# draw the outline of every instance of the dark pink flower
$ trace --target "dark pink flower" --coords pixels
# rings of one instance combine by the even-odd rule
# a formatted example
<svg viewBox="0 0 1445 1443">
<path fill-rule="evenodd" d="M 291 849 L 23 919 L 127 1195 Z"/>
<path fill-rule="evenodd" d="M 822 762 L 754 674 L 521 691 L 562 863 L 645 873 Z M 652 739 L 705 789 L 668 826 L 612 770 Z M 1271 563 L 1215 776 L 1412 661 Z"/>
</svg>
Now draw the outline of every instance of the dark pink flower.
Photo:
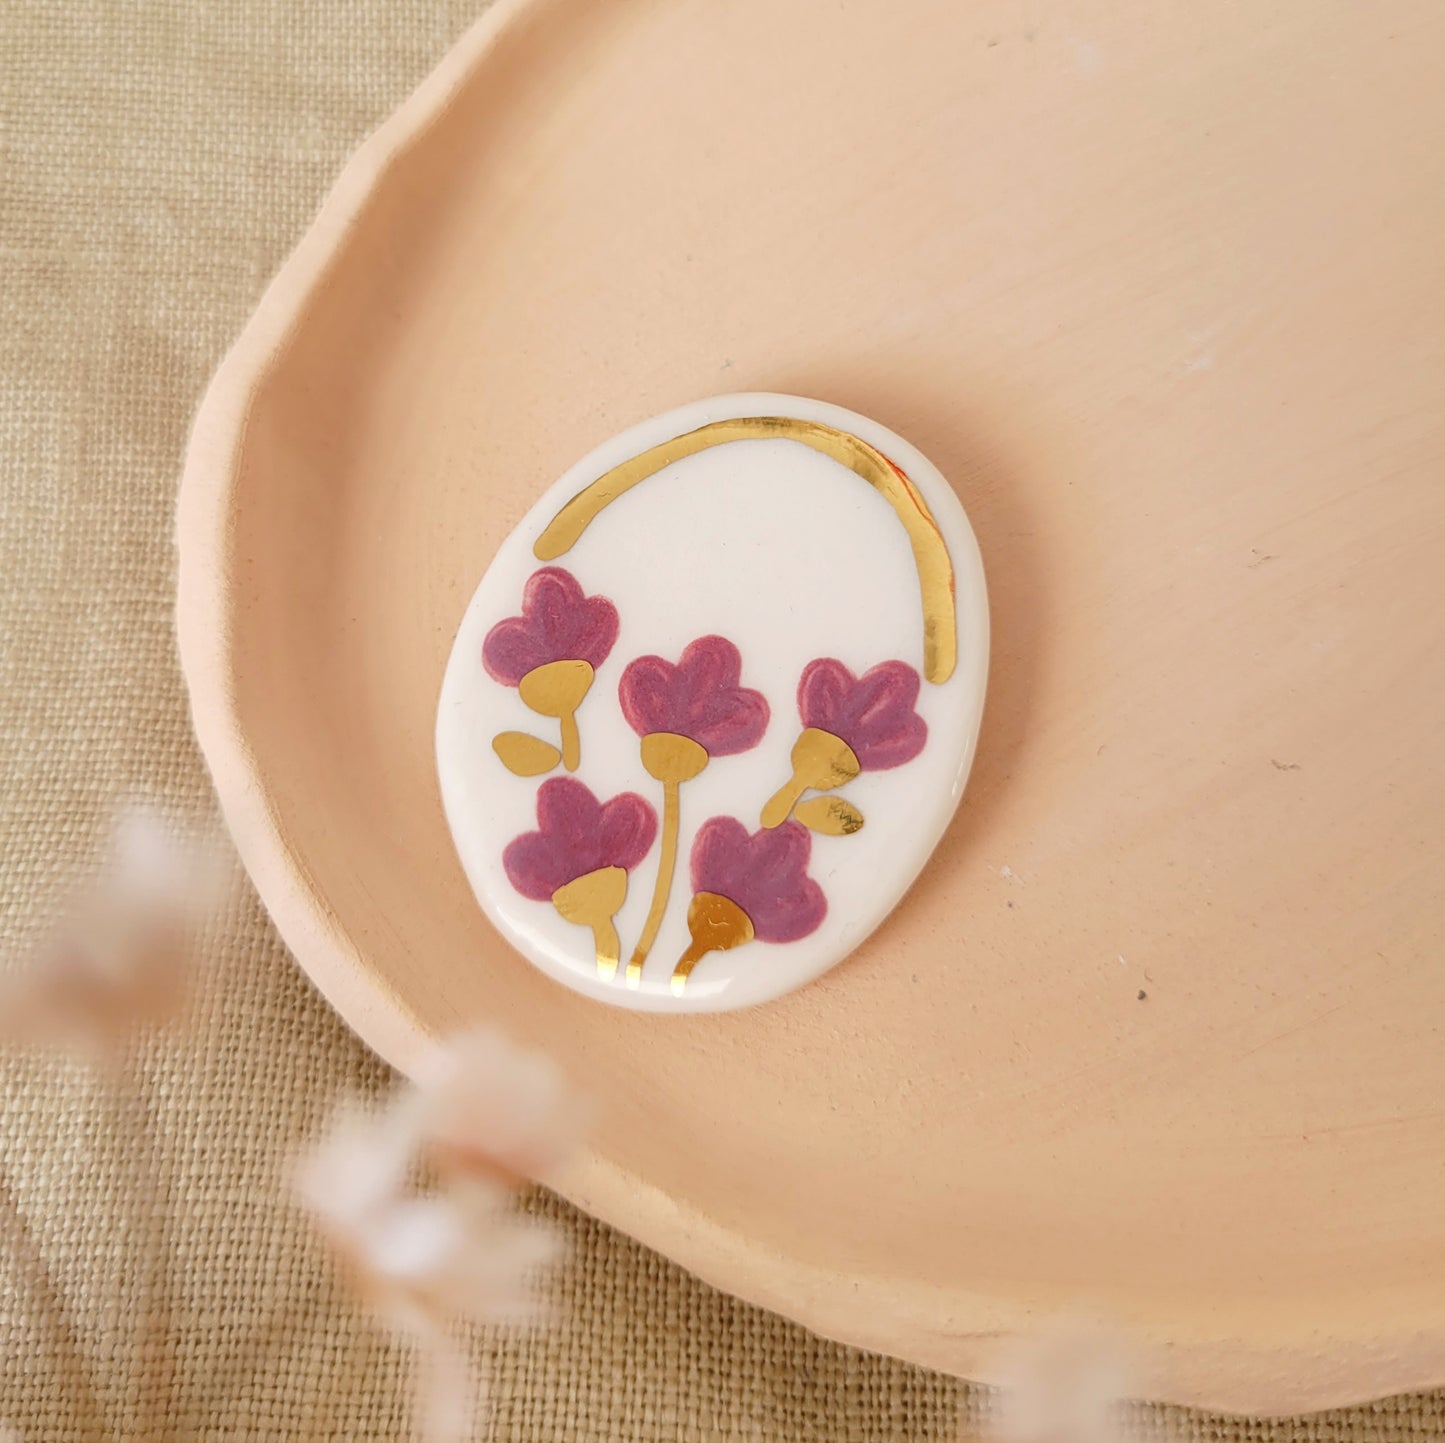
<svg viewBox="0 0 1445 1443">
<path fill-rule="evenodd" d="M 794 820 L 750 834 L 740 821 L 726 816 L 712 818 L 699 830 L 691 852 L 691 873 L 694 892 L 711 892 L 731 899 L 746 913 L 759 940 L 777 943 L 795 941 L 812 933 L 823 922 L 828 906 L 820 885 L 806 874 L 811 848 L 810 833 Z"/>
<path fill-rule="evenodd" d="M 583 783 L 567 776 L 548 780 L 537 791 L 538 830 L 515 838 L 503 852 L 503 866 L 514 888 L 529 900 L 548 901 L 559 888 L 581 876 L 604 867 L 615 866 L 630 870 L 648 854 L 657 831 L 656 815 L 650 804 L 638 794 L 626 792 L 601 804 Z"/>
<path fill-rule="evenodd" d="M 927 740 L 927 725 L 915 709 L 920 686 L 919 674 L 905 662 L 894 660 L 879 663 L 857 678 L 839 659 L 821 658 L 809 663 L 802 673 L 797 694 L 798 710 L 805 726 L 829 732 L 849 745 L 864 770 L 885 770 L 907 763 L 921 752 Z"/>
<path fill-rule="evenodd" d="M 771 710 L 761 692 L 740 686 L 741 657 L 736 645 L 716 634 L 693 641 L 685 648 L 677 665 L 651 654 L 634 660 L 625 669 L 619 687 L 620 704 L 628 722 L 640 736 L 661 732 L 683 735 L 698 743 L 713 758 L 745 752 L 757 744 L 767 727 Z"/>
<path fill-rule="evenodd" d="M 489 632 L 483 644 L 482 660 L 487 672 L 503 685 L 516 686 L 530 671 L 549 663 L 564 660 L 583 660 L 598 669 L 617 640 L 619 625 L 617 610 L 605 596 L 586 596 L 577 580 L 562 567 L 546 567 L 533 574 L 524 587 L 522 615 L 501 620 Z"/>
</svg>

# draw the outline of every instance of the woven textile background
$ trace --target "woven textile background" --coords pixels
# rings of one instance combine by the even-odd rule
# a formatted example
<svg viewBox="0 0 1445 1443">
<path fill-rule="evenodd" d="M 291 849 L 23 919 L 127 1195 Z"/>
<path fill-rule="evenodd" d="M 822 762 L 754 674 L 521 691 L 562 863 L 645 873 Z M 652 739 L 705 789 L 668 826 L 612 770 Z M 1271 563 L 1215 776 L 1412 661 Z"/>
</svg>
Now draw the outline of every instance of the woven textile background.
<svg viewBox="0 0 1445 1443">
<path fill-rule="evenodd" d="M 190 730 L 172 643 L 172 504 L 186 427 L 207 377 L 354 144 L 401 100 L 473 17 L 481 0 L 4 0 L 0 7 L 0 778 L 0 953 L 20 955 L 103 835 L 113 799 L 135 789 L 204 816 L 213 804 Z M 241 883 L 205 943 L 223 978 L 207 995 L 197 1036 L 148 1054 L 153 1143 L 135 1112 L 118 1113 L 86 1075 L 55 1063 L 0 1058 L 0 1209 L 23 1214 L 59 1295 L 48 1294 L 24 1248 L 0 1247 L 0 1415 L 28 1439 L 388 1439 L 406 1437 L 405 1364 L 349 1306 L 281 1195 L 286 1162 L 340 1090 L 382 1087 L 388 1078 L 320 1002 L 284 952 L 249 890 Z M 556 1288 L 554 1330 L 528 1341 L 488 1344 L 500 1440 L 879 1443 L 977 1438 L 988 1422 L 987 1392 L 833 1345 L 704 1287 L 649 1252 L 543 1196 L 537 1200 L 571 1238 L 571 1259 Z M 1358 1443 L 1445 1439 L 1445 1392 L 1307 1420 L 1252 1424 L 1155 1409 L 1136 1410 L 1141 1437 Z M 162 1226 L 175 1253 L 165 1310 L 146 1326 L 128 1279 L 144 1239 Z M 67 1326 L 105 1383 L 103 1420 L 75 1386 L 60 1327 Z M 143 1212 L 130 1202 L 137 1173 L 157 1183 Z"/>
</svg>

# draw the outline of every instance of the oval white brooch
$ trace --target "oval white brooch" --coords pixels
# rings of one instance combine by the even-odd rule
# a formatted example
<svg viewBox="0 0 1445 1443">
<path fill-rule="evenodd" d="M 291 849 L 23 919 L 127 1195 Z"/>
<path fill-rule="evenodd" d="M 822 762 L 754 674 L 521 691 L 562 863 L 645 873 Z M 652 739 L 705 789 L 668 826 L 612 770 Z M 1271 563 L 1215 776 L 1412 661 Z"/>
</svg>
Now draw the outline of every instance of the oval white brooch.
<svg viewBox="0 0 1445 1443">
<path fill-rule="evenodd" d="M 559 981 L 601 1001 L 658 1011 L 718 1011 L 764 1002 L 816 977 L 850 953 L 901 900 L 947 826 L 962 793 L 979 732 L 987 669 L 988 625 L 983 568 L 969 523 L 951 487 L 918 451 L 882 425 L 833 405 L 781 395 L 743 393 L 695 403 L 645 421 L 598 447 L 545 492 L 497 552 L 465 612 L 446 671 L 438 714 L 437 749 L 442 798 L 461 860 L 484 911 L 518 952 Z"/>
</svg>

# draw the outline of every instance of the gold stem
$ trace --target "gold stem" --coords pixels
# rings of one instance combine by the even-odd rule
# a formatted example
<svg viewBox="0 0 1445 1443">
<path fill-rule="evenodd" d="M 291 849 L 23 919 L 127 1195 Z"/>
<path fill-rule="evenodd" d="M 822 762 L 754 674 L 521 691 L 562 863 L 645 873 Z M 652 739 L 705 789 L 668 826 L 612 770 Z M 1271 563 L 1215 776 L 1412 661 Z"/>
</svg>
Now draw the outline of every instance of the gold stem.
<svg viewBox="0 0 1445 1443">
<path fill-rule="evenodd" d="M 613 918 L 595 921 L 592 925 L 594 937 L 599 977 L 605 981 L 611 981 L 614 977 L 620 962 L 621 945 L 619 936 Z"/>
<path fill-rule="evenodd" d="M 786 821 L 809 784 L 796 773 L 772 797 L 763 808 L 760 819 L 762 827 L 769 829 L 776 828 Z"/>
<path fill-rule="evenodd" d="M 635 989 L 640 986 L 642 969 L 659 932 L 668 904 L 676 866 L 680 820 L 680 783 L 667 780 L 664 784 L 664 811 L 659 869 L 650 911 L 641 936 L 627 966 L 626 981 L 628 987 Z"/>
<path fill-rule="evenodd" d="M 671 991 L 676 997 L 684 995 L 687 980 L 691 972 L 702 958 L 714 948 L 694 939 L 677 963 L 671 978 Z"/>
<path fill-rule="evenodd" d="M 575 708 L 562 714 L 560 718 L 562 759 L 565 770 L 569 772 L 575 772 L 580 764 L 580 735 Z"/>
</svg>

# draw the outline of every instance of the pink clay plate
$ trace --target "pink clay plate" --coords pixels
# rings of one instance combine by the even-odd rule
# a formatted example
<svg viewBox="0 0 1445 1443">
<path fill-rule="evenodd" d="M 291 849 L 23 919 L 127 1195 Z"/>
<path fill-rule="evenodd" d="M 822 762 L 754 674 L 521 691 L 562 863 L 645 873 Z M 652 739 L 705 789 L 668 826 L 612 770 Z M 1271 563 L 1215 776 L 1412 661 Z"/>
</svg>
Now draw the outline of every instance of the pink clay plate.
<svg viewBox="0 0 1445 1443">
<path fill-rule="evenodd" d="M 1390 6 L 1137 6 L 1114 0 L 1053 5 L 541 0 L 497 5 L 353 162 L 218 375 L 196 425 L 181 496 L 179 626 L 197 727 L 245 861 L 301 964 L 366 1040 L 405 1069 L 434 1034 L 484 1017 L 555 1052 L 600 1106 L 593 1150 L 561 1184 L 570 1197 L 723 1286 L 843 1339 L 969 1375 L 994 1376 L 996 1344 L 1057 1310 L 1101 1312 L 1139 1348 L 1152 1394 L 1246 1411 L 1300 1410 L 1445 1381 L 1445 980 L 1440 841 L 1445 804 L 1441 557 L 1445 542 L 1444 89 L 1445 10 L 1431 0 Z M 816 397 L 873 418 L 927 455 L 964 505 L 988 568 L 992 639 L 987 711 L 964 803 L 900 906 L 838 967 L 767 1005 L 701 1017 L 621 1011 L 561 986 L 509 948 L 476 903 L 450 839 L 434 768 L 433 731 L 447 654 L 479 577 L 548 485 L 610 435 L 699 398 L 741 391 Z"/>
</svg>

